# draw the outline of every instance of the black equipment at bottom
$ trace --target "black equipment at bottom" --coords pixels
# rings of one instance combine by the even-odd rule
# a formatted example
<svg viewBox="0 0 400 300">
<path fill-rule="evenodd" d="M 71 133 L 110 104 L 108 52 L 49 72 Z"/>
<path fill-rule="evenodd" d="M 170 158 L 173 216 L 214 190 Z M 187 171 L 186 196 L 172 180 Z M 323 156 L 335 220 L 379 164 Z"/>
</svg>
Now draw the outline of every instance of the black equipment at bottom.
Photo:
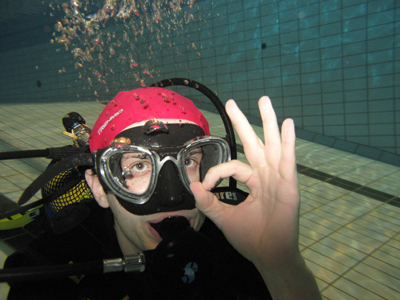
<svg viewBox="0 0 400 300">
<path fill-rule="evenodd" d="M 123 258 L 107 259 L 100 261 L 63 265 L 45 266 L 39 266 L 24 268 L 13 268 L 0 270 L 0 282 L 7 282 L 41 280 L 60 277 L 108 273 L 121 271 L 130 272 L 142 272 L 147 273 L 153 282 L 160 288 L 171 293 L 179 293 L 179 295 L 193 295 L 202 291 L 212 281 L 217 265 L 216 250 L 213 244 L 207 237 L 191 228 L 188 220 L 183 217 L 170 217 L 153 226 L 163 239 L 155 250 L 142 251 L 134 255 L 128 255 Z"/>
</svg>

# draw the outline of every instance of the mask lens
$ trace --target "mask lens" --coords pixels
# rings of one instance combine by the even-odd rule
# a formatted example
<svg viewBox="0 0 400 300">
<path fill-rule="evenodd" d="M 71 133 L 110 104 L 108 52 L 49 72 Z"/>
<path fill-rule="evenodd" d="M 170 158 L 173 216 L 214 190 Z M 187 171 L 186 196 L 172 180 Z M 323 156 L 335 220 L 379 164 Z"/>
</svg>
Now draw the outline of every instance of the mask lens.
<svg viewBox="0 0 400 300">
<path fill-rule="evenodd" d="M 189 182 L 196 182 L 200 181 L 200 172 L 201 164 L 203 156 L 202 147 L 199 147 L 192 149 L 186 153 L 184 159 L 183 163 L 186 175 L 189 180 Z"/>
<path fill-rule="evenodd" d="M 224 140 L 219 138 L 209 137 L 194 142 L 185 148 L 181 156 L 181 165 L 184 170 L 185 178 L 187 184 L 198 181 L 202 182 L 209 169 L 219 164 L 229 161 L 230 157 L 229 145 Z"/>
<path fill-rule="evenodd" d="M 142 195 L 148 190 L 151 180 L 153 166 L 150 157 L 146 153 L 140 152 L 129 152 L 123 154 L 121 158 L 120 164 L 122 172 L 122 183 L 128 190 L 134 194 L 138 195 Z"/>
<path fill-rule="evenodd" d="M 99 163 L 99 170 L 102 177 L 105 182 L 110 189 L 116 196 L 136 204 L 143 204 L 148 200 L 154 190 L 156 162 L 153 154 L 147 148 L 132 145 L 115 148 L 110 148 L 102 154 Z"/>
</svg>

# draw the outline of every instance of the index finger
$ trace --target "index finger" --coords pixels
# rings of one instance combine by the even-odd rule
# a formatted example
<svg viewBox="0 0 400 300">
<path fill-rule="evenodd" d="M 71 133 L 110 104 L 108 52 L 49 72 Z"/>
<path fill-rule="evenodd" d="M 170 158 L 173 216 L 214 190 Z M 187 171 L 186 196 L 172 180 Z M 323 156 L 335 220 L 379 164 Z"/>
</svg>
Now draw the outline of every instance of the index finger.
<svg viewBox="0 0 400 300">
<path fill-rule="evenodd" d="M 246 117 L 243 113 L 238 107 L 234 100 L 229 100 L 226 104 L 226 110 L 239 137 L 243 145 L 244 151 L 247 159 L 250 165 L 259 165 L 263 163 L 262 159 L 264 158 L 264 145 L 258 137 L 249 123 Z"/>
</svg>

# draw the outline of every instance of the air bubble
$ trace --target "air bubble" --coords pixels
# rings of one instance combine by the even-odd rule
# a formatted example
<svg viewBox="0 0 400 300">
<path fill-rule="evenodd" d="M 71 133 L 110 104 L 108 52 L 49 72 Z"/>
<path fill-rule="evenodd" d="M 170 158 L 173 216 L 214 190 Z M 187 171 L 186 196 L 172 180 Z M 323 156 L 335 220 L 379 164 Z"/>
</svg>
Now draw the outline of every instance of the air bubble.
<svg viewBox="0 0 400 300">
<path fill-rule="evenodd" d="M 83 88 L 90 89 L 93 83 L 86 73 L 93 75 L 92 70 L 96 69 L 105 72 L 105 76 L 113 74 L 110 61 L 116 57 L 122 62 L 126 59 L 128 69 L 134 70 L 138 65 L 135 59 L 139 61 L 145 55 L 147 55 L 150 60 L 156 51 L 154 47 L 158 47 L 164 43 L 164 38 L 169 39 L 172 34 L 184 32 L 186 24 L 194 19 L 192 13 L 188 13 L 186 9 L 194 7 L 195 0 L 177 0 L 167 1 L 167 7 L 164 0 L 151 0 L 121 1 L 107 0 L 99 1 L 100 5 L 98 10 L 88 13 L 89 1 L 70 0 L 62 5 L 52 3 L 48 4 L 53 10 L 57 8 L 64 13 L 62 20 L 56 23 L 51 43 L 58 44 L 64 47 L 67 51 L 71 51 L 75 61 L 75 68 L 81 73 L 78 77 L 87 79 L 89 84 Z M 150 34 L 155 37 L 148 42 L 146 54 L 142 54 L 136 50 L 136 43 L 145 34 Z M 159 71 L 141 65 L 141 70 L 146 70 L 145 74 L 154 79 Z M 116 32 L 110 30 L 109 22 L 122 25 L 125 29 Z M 187 41 L 187 46 L 192 48 L 194 52 L 199 51 L 200 45 L 192 41 Z M 143 88 L 147 86 L 141 79 L 139 83 Z M 106 84 L 105 79 L 100 79 L 99 83 Z M 121 86 L 125 86 L 124 79 L 121 79 Z M 137 53 L 138 57 L 133 57 L 133 53 Z M 189 80 L 184 83 L 189 86 Z M 66 72 L 61 69 L 60 73 Z M 130 77 L 131 73 L 125 76 Z M 96 87 L 99 93 L 101 91 Z M 132 54 L 128 53 L 132 50 Z"/>
</svg>

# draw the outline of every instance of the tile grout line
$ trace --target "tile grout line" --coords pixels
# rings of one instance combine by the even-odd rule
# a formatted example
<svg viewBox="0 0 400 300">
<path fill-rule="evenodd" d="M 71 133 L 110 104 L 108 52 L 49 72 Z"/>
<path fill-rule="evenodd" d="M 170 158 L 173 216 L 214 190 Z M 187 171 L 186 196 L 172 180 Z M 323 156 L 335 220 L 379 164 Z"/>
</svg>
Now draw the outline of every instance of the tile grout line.
<svg viewBox="0 0 400 300">
<path fill-rule="evenodd" d="M 367 254 L 363 259 L 359 260 L 351 267 L 343 273 L 338 276 L 335 280 L 330 283 L 328 283 L 328 287 L 322 288 L 321 293 L 329 287 L 334 285 L 335 283 L 341 279 L 343 279 L 345 275 L 352 271 L 359 273 L 380 284 L 384 285 L 388 288 L 400 293 L 400 291 L 394 289 L 390 286 L 384 284 L 366 275 L 355 270 L 353 269 L 362 263 L 367 259 L 372 257 L 372 255 L 378 251 L 383 247 L 387 245 L 388 242 L 395 239 L 395 237 L 400 236 L 400 232 L 395 236 L 391 237 L 385 242 L 384 242 L 370 253 Z M 359 286 L 379 296 L 381 296 L 380 295 L 351 280 L 352 279 L 345 278 L 345 279 L 350 281 Z M 372 268 L 382 272 L 391 277 L 395 278 L 395 277 L 371 266 L 370 267 Z M 384 263 L 387 263 L 377 258 L 374 258 Z"/>
<path fill-rule="evenodd" d="M 341 279 L 347 274 L 351 271 L 359 272 L 354 270 L 355 266 L 356 267 L 369 258 L 375 253 L 388 244 L 391 240 L 395 240 L 396 236 L 400 236 L 400 233 L 396 235 L 388 238 L 385 242 L 381 242 L 381 245 L 373 250 L 372 252 L 368 253 L 362 252 L 366 255 L 362 259 L 358 260 L 353 266 L 349 267 L 346 271 L 339 275 L 338 275 L 336 279 L 331 282 L 327 282 L 321 279 L 322 281 L 327 283 L 327 286 L 322 289 L 321 293 L 326 290 L 330 287 L 334 287 L 334 284 Z M 366 212 L 345 224 L 340 226 L 339 228 L 333 231 L 329 234 L 315 241 L 309 245 L 304 247 L 301 251 L 302 252 L 308 249 L 314 251 L 311 247 L 319 243 L 333 234 L 336 233 L 342 229 L 347 227 L 348 225 L 370 213 L 380 207 L 385 205 L 385 203 L 380 203 L 382 204 Z M 353 281 L 349 279 L 345 279 L 350 281 L 364 289 L 364 287 Z M 322 204 L 316 208 L 308 212 L 310 212 L 328 204 Z M 324 245 L 335 251 L 338 250 L 327 245 Z M 394 290 L 391 286 L 384 285 L 393 290 Z M 376 294 L 376 293 L 368 289 L 366 289 L 370 292 Z M 326 268 L 324 267 L 316 263 L 318 265 L 322 268 Z M 367 276 L 369 278 L 379 283 L 379 282 Z M 359 249 L 353 248 L 354 249 L 361 252 Z M 324 254 L 320 253 L 321 255 L 325 256 Z M 386 274 L 392 277 L 390 274 Z M 340 290 L 344 293 L 345 291 Z M 343 243 L 338 241 L 336 242 Z M 386 263 L 381 260 L 383 263 Z M 347 254 L 341 253 L 345 255 Z M 371 267 L 375 269 L 377 268 Z M 365 274 L 359 273 L 363 275 Z"/>
<path fill-rule="evenodd" d="M 378 190 L 367 187 L 333 175 L 313 169 L 314 168 L 304 166 L 300 164 L 297 164 L 297 169 L 298 173 L 318 180 L 322 182 L 325 182 L 333 185 L 364 196 L 383 202 L 385 201 L 387 204 L 395 206 L 400 206 L 400 197 L 382 192 Z M 244 150 L 242 145 L 236 144 L 237 151 L 244 154 Z M 395 203 L 389 203 L 393 201 Z"/>
</svg>

